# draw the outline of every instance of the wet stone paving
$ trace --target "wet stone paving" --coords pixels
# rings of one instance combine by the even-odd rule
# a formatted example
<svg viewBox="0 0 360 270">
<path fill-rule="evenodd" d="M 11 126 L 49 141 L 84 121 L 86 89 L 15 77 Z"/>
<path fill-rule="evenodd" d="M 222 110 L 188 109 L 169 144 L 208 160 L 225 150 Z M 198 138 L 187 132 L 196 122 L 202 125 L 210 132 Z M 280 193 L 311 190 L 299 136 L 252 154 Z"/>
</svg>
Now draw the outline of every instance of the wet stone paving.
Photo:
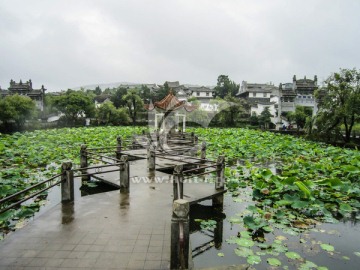
<svg viewBox="0 0 360 270">
<path fill-rule="evenodd" d="M 121 194 L 118 190 L 80 198 L 72 203 L 60 204 L 32 221 L 25 227 L 7 236 L 0 246 L 0 269 L 169 269 L 170 261 L 170 230 L 172 199 L 171 185 L 157 185 L 138 184 L 133 186 L 131 194 Z M 157 199 L 153 201 L 155 195 Z"/>
</svg>

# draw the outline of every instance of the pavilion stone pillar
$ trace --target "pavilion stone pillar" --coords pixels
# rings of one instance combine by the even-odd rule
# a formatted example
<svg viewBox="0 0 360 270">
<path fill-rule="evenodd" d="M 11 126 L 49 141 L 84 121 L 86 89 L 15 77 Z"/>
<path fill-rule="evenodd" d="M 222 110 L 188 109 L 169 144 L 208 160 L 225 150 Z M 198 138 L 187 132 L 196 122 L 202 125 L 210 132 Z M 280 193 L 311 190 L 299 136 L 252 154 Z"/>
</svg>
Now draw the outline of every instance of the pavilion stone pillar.
<svg viewBox="0 0 360 270">
<path fill-rule="evenodd" d="M 154 126 L 156 131 L 158 127 L 156 126 L 158 126 L 157 119 L 157 114 L 155 111 L 155 117 Z"/>
<path fill-rule="evenodd" d="M 183 132 L 185 132 L 186 122 L 186 115 L 183 115 Z"/>
</svg>

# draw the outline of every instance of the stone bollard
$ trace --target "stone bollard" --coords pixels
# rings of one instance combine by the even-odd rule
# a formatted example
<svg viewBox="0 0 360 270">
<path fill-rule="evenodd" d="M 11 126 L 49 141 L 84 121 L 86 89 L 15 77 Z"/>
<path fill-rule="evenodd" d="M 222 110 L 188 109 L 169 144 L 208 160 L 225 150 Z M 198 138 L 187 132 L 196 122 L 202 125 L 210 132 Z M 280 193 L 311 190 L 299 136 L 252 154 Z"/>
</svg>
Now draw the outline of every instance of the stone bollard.
<svg viewBox="0 0 360 270">
<path fill-rule="evenodd" d="M 133 136 L 132 139 L 132 149 L 137 149 L 137 141 L 136 136 Z"/>
<path fill-rule="evenodd" d="M 121 156 L 122 144 L 122 140 L 120 136 L 117 137 L 117 142 L 116 155 L 116 159 L 119 160 L 120 160 Z"/>
<path fill-rule="evenodd" d="M 120 160 L 122 164 L 120 164 L 120 192 L 123 193 L 129 193 L 130 189 L 130 172 L 128 156 L 127 155 L 123 155 Z"/>
<path fill-rule="evenodd" d="M 189 267 L 189 216 L 190 206 L 187 200 L 180 199 L 173 202 L 173 211 L 171 223 L 171 244 L 170 265 L 170 269 L 188 269 Z M 182 237 L 182 239 L 179 238 Z"/>
<path fill-rule="evenodd" d="M 214 245 L 217 250 L 221 250 L 223 239 L 223 219 L 217 219 L 216 222 L 216 226 L 214 230 Z"/>
<path fill-rule="evenodd" d="M 192 147 L 189 152 L 190 156 L 195 157 L 196 157 L 199 149 L 200 148 L 196 145 Z"/>
<path fill-rule="evenodd" d="M 88 167 L 88 160 L 86 151 L 87 149 L 87 145 L 83 144 L 82 146 L 81 144 L 80 155 L 80 168 L 84 168 Z M 82 181 L 88 181 L 90 180 L 90 176 L 85 174 L 87 174 L 86 168 L 85 170 L 83 170 L 80 172 L 84 175 L 81 177 Z"/>
<path fill-rule="evenodd" d="M 225 178 L 224 174 L 225 166 L 225 157 L 223 156 L 219 156 L 217 160 L 217 175 L 215 183 L 215 189 L 224 189 Z"/>
<path fill-rule="evenodd" d="M 202 142 L 201 146 L 200 150 L 201 149 L 200 157 L 201 159 L 200 164 L 203 165 L 206 163 L 206 151 L 207 145 L 206 147 L 206 142 Z M 199 173 L 201 173 L 205 172 L 205 169 L 199 169 Z M 200 168 L 202 167 L 200 166 L 199 166 Z"/>
<path fill-rule="evenodd" d="M 150 144 L 147 150 L 147 155 L 148 163 L 147 161 L 148 167 L 148 169 L 152 171 L 155 170 L 155 146 L 152 144 Z"/>
<path fill-rule="evenodd" d="M 160 135 L 159 130 L 156 130 L 156 142 L 159 143 L 160 137 Z"/>
<path fill-rule="evenodd" d="M 173 199 L 175 200 L 184 198 L 183 197 L 183 165 L 176 165 L 174 169 L 173 178 Z M 178 191 L 178 186 L 177 182 L 179 182 L 179 187 L 180 189 Z M 180 198 L 179 196 L 180 194 Z"/>
<path fill-rule="evenodd" d="M 62 171 L 61 180 L 61 201 L 64 202 L 69 201 L 73 201 L 74 199 L 74 175 L 72 169 L 71 171 L 72 166 L 72 162 L 63 162 L 61 168 L 61 173 Z"/>
<path fill-rule="evenodd" d="M 207 146 L 205 140 L 203 143 L 202 141 L 201 148 L 201 154 L 200 159 L 201 157 L 202 161 L 201 163 L 205 163 L 206 157 L 206 152 Z"/>
</svg>

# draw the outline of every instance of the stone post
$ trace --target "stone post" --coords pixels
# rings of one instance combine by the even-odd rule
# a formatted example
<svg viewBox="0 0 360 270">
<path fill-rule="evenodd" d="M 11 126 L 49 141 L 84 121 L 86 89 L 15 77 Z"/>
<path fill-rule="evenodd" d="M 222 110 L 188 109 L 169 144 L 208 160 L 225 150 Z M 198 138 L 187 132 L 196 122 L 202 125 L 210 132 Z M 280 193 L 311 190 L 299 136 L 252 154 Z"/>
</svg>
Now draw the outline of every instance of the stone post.
<svg viewBox="0 0 360 270">
<path fill-rule="evenodd" d="M 220 218 L 216 220 L 216 226 L 214 230 L 214 240 L 215 248 L 218 250 L 220 250 L 222 246 L 223 236 L 223 219 Z"/>
<path fill-rule="evenodd" d="M 170 269 L 188 269 L 189 267 L 189 213 L 190 208 L 189 203 L 187 200 L 180 199 L 173 202 L 173 211 L 171 223 L 171 240 Z"/>
<path fill-rule="evenodd" d="M 160 137 L 159 130 L 156 130 L 156 141 L 158 145 L 159 143 Z"/>
<path fill-rule="evenodd" d="M 224 174 L 225 166 L 225 157 L 223 156 L 219 156 L 217 160 L 217 175 L 215 183 L 215 189 L 219 190 L 220 189 L 224 189 L 225 178 Z"/>
<path fill-rule="evenodd" d="M 203 143 L 202 141 L 201 148 L 201 154 L 200 158 L 202 159 L 201 163 L 205 163 L 206 157 L 206 152 L 207 146 L 205 140 Z"/>
<path fill-rule="evenodd" d="M 174 200 L 181 199 L 183 198 L 183 165 L 176 165 L 174 169 L 173 178 L 173 196 Z M 180 189 L 178 191 L 178 181 L 179 183 L 179 187 Z M 178 194 L 180 194 L 180 199 L 178 195 Z"/>
<path fill-rule="evenodd" d="M 155 170 L 155 148 L 153 144 L 150 144 L 147 150 L 147 157 L 148 161 L 147 163 L 148 165 L 148 169 L 152 171 Z"/>
<path fill-rule="evenodd" d="M 62 171 L 61 180 L 61 198 L 62 202 L 71 201 L 75 200 L 74 199 L 74 175 L 72 169 L 71 171 L 72 166 L 72 162 L 63 162 L 61 168 L 61 173 Z"/>
<path fill-rule="evenodd" d="M 122 145 L 122 141 L 120 136 L 118 136 L 117 139 L 117 144 L 116 155 L 116 159 L 119 160 L 120 160 L 121 156 Z"/>
<path fill-rule="evenodd" d="M 130 189 L 130 179 L 129 162 L 128 157 L 127 155 L 123 155 L 120 160 L 123 163 L 119 165 L 120 169 L 120 192 L 123 193 L 129 193 Z"/>
<path fill-rule="evenodd" d="M 132 149 L 137 149 L 137 145 L 136 138 L 134 135 L 132 138 Z"/>
<path fill-rule="evenodd" d="M 190 156 L 196 157 L 199 149 L 200 148 L 196 145 L 192 147 L 189 152 L 190 152 Z"/>
<path fill-rule="evenodd" d="M 87 149 L 87 145 L 83 144 L 82 146 L 81 144 L 80 155 L 80 168 L 84 168 L 88 167 L 88 160 L 86 151 Z M 88 173 L 87 172 L 86 170 L 82 170 L 81 172 L 84 176 L 80 177 L 82 178 L 82 181 L 89 181 L 90 179 L 90 175 L 84 175 Z"/>
</svg>

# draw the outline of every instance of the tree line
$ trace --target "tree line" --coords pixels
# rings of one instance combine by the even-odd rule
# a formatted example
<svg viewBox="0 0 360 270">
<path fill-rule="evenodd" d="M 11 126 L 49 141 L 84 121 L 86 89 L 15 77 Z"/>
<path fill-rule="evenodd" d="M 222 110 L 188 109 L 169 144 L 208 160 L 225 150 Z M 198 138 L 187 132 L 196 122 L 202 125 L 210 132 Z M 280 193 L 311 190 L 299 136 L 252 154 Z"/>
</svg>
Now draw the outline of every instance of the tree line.
<svg viewBox="0 0 360 270">
<path fill-rule="evenodd" d="M 59 112 L 63 115 L 61 120 L 64 125 L 74 125 L 83 121 L 84 117 L 93 119 L 97 125 L 124 125 L 131 124 L 135 125 L 140 121 L 147 121 L 143 104 L 160 100 L 166 96 L 170 90 L 166 82 L 164 85 L 154 90 L 144 85 L 138 88 L 130 89 L 123 87 L 102 90 L 99 86 L 92 90 L 82 89 L 78 91 L 70 89 L 58 96 L 48 93 L 45 97 L 45 112 L 39 112 L 36 108 L 35 104 L 29 97 L 16 95 L 0 98 L 0 124 L 4 126 L 12 124 L 19 130 L 27 120 Z M 349 142 L 353 131 L 360 121 L 360 71 L 355 69 L 343 69 L 330 75 L 322 87 L 315 92 L 315 96 L 318 103 L 318 113 L 314 118 L 309 108 L 298 106 L 295 111 L 285 115 L 289 122 L 296 124 L 298 128 L 305 129 L 309 135 L 330 139 L 330 137 L 342 138 L 345 142 Z M 208 112 L 198 109 L 189 114 L 188 120 L 203 126 L 213 125 L 218 126 L 239 126 L 250 125 L 268 128 L 273 116 L 267 107 L 259 116 L 253 116 L 249 114 L 250 105 L 243 99 L 236 98 L 240 85 L 231 80 L 227 75 L 220 75 L 217 79 L 217 84 L 214 90 L 214 99 L 209 103 L 218 105 L 218 113 Z M 187 99 L 194 104 L 199 104 L 195 96 Z M 106 101 L 96 108 L 94 101 Z"/>
</svg>

